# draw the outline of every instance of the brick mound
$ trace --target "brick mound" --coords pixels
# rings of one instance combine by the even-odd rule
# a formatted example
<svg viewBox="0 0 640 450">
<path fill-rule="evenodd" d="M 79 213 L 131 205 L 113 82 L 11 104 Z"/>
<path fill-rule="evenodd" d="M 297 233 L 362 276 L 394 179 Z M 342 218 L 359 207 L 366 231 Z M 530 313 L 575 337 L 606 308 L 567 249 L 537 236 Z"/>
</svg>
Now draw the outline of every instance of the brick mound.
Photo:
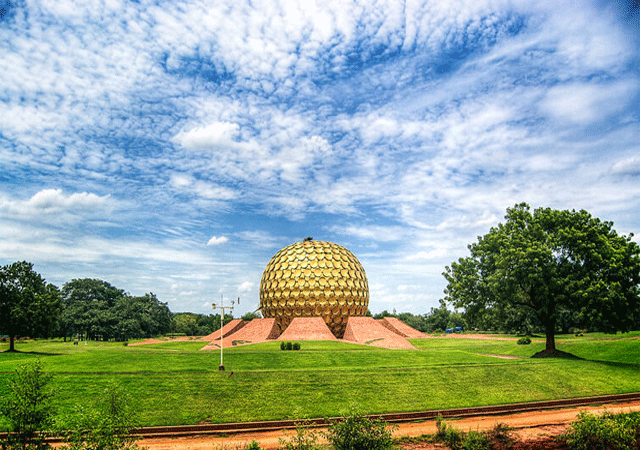
<svg viewBox="0 0 640 450">
<path fill-rule="evenodd" d="M 320 317 L 295 317 L 287 328 L 280 336 L 278 340 L 284 341 L 305 340 L 310 341 L 333 340 L 333 341 L 337 340 L 326 324 L 326 322 Z"/>
<path fill-rule="evenodd" d="M 388 329 L 406 338 L 427 338 L 426 334 L 415 329 L 409 326 L 397 318 L 393 317 L 386 317 L 379 320 L 379 323 Z"/>
<path fill-rule="evenodd" d="M 223 339 L 232 334 L 236 332 L 241 328 L 249 322 L 239 319 L 234 319 L 222 327 Z M 220 330 L 218 330 L 202 338 L 203 341 L 207 341 L 209 342 L 220 339 Z"/>
<path fill-rule="evenodd" d="M 371 317 L 349 317 L 343 339 L 345 341 L 385 348 L 390 349 L 415 349 L 415 347 L 404 337 L 390 330 Z"/>
<path fill-rule="evenodd" d="M 226 337 L 223 334 L 223 349 L 234 346 L 258 343 L 276 339 L 279 335 L 274 317 L 266 319 L 254 319 L 250 321 L 245 321 L 245 325 L 241 327 L 235 332 Z M 212 341 L 200 350 L 214 350 L 220 348 L 220 340 L 218 339 Z"/>
</svg>

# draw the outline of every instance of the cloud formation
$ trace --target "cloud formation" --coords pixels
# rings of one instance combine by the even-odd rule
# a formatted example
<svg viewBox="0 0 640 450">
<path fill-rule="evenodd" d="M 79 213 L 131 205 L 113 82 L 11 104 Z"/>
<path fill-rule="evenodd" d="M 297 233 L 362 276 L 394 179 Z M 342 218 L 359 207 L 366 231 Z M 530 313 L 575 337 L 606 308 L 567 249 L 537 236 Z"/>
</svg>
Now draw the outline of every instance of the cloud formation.
<svg viewBox="0 0 640 450">
<path fill-rule="evenodd" d="M 243 294 L 243 312 L 257 307 L 259 279 L 266 263 L 279 248 L 310 235 L 347 246 L 362 260 L 372 285 L 371 309 L 426 311 L 442 297 L 444 266 L 466 253 L 466 246 L 502 219 L 506 208 L 524 200 L 535 206 L 586 210 L 614 223 L 621 233 L 638 232 L 640 127 L 639 33 L 625 10 L 603 2 L 442 1 L 337 1 L 296 3 L 224 0 L 213 3 L 199 0 L 79 2 L 16 2 L 0 21 L 0 118 L 0 225 L 7 236 L 0 245 L 0 263 L 27 258 L 58 285 L 82 276 L 99 277 L 135 293 L 153 291 L 174 310 L 211 312 L 201 306 L 215 293 Z"/>
</svg>

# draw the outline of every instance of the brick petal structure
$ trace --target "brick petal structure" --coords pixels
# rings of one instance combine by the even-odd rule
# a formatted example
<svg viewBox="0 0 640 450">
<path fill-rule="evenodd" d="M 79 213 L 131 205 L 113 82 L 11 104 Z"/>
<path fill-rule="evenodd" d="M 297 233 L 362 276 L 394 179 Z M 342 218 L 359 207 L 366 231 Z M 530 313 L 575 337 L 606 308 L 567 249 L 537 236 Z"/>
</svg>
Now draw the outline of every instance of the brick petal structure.
<svg viewBox="0 0 640 450">
<path fill-rule="evenodd" d="M 383 325 L 386 328 L 406 338 L 427 338 L 428 336 L 424 333 L 417 330 L 409 326 L 397 318 L 395 317 L 386 317 L 379 320 L 379 323 Z"/>
<path fill-rule="evenodd" d="M 322 317 L 295 317 L 286 329 L 277 340 L 284 341 L 306 340 L 310 341 L 331 340 L 337 340 Z"/>
<path fill-rule="evenodd" d="M 278 335 L 275 319 L 270 317 L 269 319 L 254 319 L 249 321 L 235 332 L 226 337 L 223 337 L 223 348 L 231 347 L 235 345 L 240 345 L 258 343 L 276 339 Z M 214 350 L 220 348 L 220 340 L 218 339 L 211 342 L 200 350 Z"/>
<path fill-rule="evenodd" d="M 386 328 L 376 320 L 370 317 L 350 317 L 348 320 L 343 340 L 384 348 L 395 349 L 416 349 L 407 339 L 396 333 Z"/>
<path fill-rule="evenodd" d="M 234 319 L 225 325 L 222 330 L 223 339 L 235 333 L 247 324 L 249 322 L 239 319 Z M 200 339 L 209 342 L 221 339 L 220 338 L 220 329 Z"/>
</svg>

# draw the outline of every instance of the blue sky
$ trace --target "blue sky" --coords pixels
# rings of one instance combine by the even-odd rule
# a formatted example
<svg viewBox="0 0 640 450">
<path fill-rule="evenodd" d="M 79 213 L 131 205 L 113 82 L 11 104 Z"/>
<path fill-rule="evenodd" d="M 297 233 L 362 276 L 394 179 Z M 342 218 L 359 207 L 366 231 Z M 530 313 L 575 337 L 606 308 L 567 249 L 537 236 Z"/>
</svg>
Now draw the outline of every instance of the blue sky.
<svg viewBox="0 0 640 450">
<path fill-rule="evenodd" d="M 309 236 L 346 246 L 359 258 L 369 277 L 371 311 L 394 310 L 424 314 L 444 296 L 443 267 L 467 253 L 466 246 L 503 219 L 506 208 L 524 200 L 536 208 L 583 209 L 612 222 L 620 233 L 640 232 L 640 34 L 638 6 L 636 2 L 524 1 L 241 1 L 3 0 L 0 7 L 0 263 L 28 260 L 48 281 L 60 286 L 73 278 L 100 278 L 137 296 L 152 291 L 174 311 L 211 312 L 209 304 L 217 299 L 242 297 L 236 316 L 258 308 L 260 275 L 271 257 L 281 248 Z"/>
</svg>

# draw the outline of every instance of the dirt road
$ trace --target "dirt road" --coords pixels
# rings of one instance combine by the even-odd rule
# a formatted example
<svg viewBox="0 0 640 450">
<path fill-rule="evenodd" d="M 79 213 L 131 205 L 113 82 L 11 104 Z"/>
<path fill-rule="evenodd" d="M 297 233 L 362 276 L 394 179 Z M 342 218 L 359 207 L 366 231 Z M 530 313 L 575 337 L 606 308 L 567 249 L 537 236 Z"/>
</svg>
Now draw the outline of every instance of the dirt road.
<svg viewBox="0 0 640 450">
<path fill-rule="evenodd" d="M 518 437 L 522 440 L 534 440 L 546 436 L 554 436 L 561 433 L 569 423 L 574 420 L 580 411 L 586 410 L 596 414 L 606 411 L 613 413 L 636 411 L 640 411 L 640 401 L 582 407 L 494 416 L 485 416 L 446 421 L 461 431 L 478 431 L 489 430 L 499 423 L 505 423 L 514 428 Z M 217 447 L 230 450 L 241 449 L 254 440 L 259 442 L 261 447 L 267 449 L 274 449 L 278 447 L 280 440 L 296 433 L 291 430 L 266 432 L 240 433 L 224 437 L 208 436 L 200 436 L 184 438 L 160 438 L 146 439 L 139 441 L 140 445 L 151 450 L 210 450 Z M 394 433 L 395 437 L 410 436 L 419 436 L 425 434 L 434 434 L 436 430 L 435 420 L 424 421 L 424 422 L 400 424 Z"/>
</svg>

